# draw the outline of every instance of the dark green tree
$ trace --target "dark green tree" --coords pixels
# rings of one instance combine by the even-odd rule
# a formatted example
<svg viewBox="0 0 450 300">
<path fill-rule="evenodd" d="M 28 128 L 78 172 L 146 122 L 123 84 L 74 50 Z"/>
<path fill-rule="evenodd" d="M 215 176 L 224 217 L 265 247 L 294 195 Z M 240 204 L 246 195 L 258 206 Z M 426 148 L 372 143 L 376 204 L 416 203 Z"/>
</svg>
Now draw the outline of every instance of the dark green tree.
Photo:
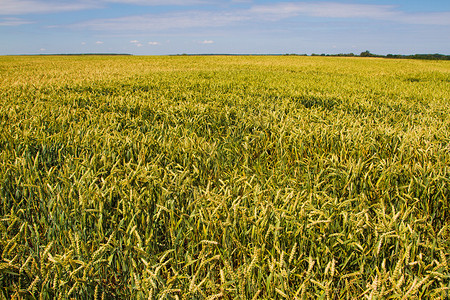
<svg viewBox="0 0 450 300">
<path fill-rule="evenodd" d="M 372 54 L 367 50 L 363 52 L 361 52 L 360 56 L 363 57 L 370 57 L 374 55 Z"/>
</svg>

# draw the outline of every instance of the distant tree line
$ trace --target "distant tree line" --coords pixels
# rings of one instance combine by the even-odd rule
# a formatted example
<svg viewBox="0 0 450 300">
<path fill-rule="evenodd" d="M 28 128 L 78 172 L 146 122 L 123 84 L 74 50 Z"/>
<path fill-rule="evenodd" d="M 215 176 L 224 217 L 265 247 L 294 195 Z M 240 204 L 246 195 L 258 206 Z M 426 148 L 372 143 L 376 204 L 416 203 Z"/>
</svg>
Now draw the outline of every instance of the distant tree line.
<svg viewBox="0 0 450 300">
<path fill-rule="evenodd" d="M 435 60 L 450 60 L 450 55 L 436 54 L 419 54 L 409 55 L 391 54 L 383 55 L 373 54 L 369 51 L 367 50 L 363 52 L 362 51 L 359 55 L 352 53 L 329 54 L 316 54 L 314 53 L 310 56 L 322 56 L 345 57 L 375 57 L 384 58 L 405 59 L 412 59 Z"/>
<path fill-rule="evenodd" d="M 450 60 L 450 55 L 434 54 L 423 54 L 407 55 L 389 54 L 385 56 L 387 57 L 385 58 L 397 58 L 416 59 L 436 60 Z"/>
<path fill-rule="evenodd" d="M 436 54 L 419 54 L 409 55 L 391 54 L 383 55 L 373 54 L 367 50 L 358 54 L 351 53 L 327 54 L 320 54 L 312 53 L 311 56 L 343 57 L 377 57 L 381 58 L 404 59 L 411 59 L 434 60 L 450 60 L 450 55 Z M 280 54 L 219 54 L 215 53 L 195 54 L 188 54 L 185 53 L 181 54 L 177 54 L 174 56 L 308 56 L 308 54 L 298 54 L 294 53 Z M 128 56 L 133 54 L 121 53 L 81 53 L 67 54 L 61 53 L 63 54 L 37 54 L 40 56 L 50 56 L 54 55 L 71 56 L 109 56 L 113 55 Z"/>
</svg>

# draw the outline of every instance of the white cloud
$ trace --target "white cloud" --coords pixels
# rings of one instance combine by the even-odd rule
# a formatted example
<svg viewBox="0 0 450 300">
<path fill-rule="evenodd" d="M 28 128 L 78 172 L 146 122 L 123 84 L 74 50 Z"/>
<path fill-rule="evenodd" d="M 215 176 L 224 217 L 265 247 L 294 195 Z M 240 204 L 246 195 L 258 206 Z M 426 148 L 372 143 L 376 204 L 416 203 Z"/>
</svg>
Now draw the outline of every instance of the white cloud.
<svg viewBox="0 0 450 300">
<path fill-rule="evenodd" d="M 154 41 L 151 41 L 147 43 L 150 45 L 154 45 L 153 46 L 159 45 L 162 43 Z"/>
<path fill-rule="evenodd" d="M 371 18 L 385 16 L 392 13 L 393 6 L 385 5 L 348 4 L 344 3 L 324 2 L 302 2 L 286 2 L 269 5 L 261 5 L 255 6 L 250 9 L 251 12 L 265 18 L 276 20 L 303 15 L 315 17 L 334 18 L 360 18 L 365 17 Z"/>
<path fill-rule="evenodd" d="M 442 25 L 446 26 L 450 25 L 450 12 L 434 12 L 436 13 L 430 12 L 432 13 L 417 13 L 413 14 L 399 13 L 396 19 L 400 22 L 411 24 L 434 25 Z"/>
<path fill-rule="evenodd" d="M 140 41 L 136 40 L 129 41 L 131 42 L 129 43 L 133 44 L 138 47 L 142 47 L 143 45 Z"/>
<path fill-rule="evenodd" d="M 86 42 L 81 42 L 81 45 L 86 45 Z"/>
<path fill-rule="evenodd" d="M 102 41 L 96 41 L 95 44 L 100 45 L 105 43 Z"/>
<path fill-rule="evenodd" d="M 104 8 L 109 3 L 119 3 L 132 5 L 153 6 L 179 6 L 198 5 L 210 3 L 212 0 L 101 0 L 97 1 L 87 0 L 73 0 L 75 1 L 64 0 L 0 0 L 0 15 L 13 15 L 30 14 L 51 13 L 55 13 L 69 11 L 76 11 L 80 10 Z"/>
<path fill-rule="evenodd" d="M 46 49 L 44 48 L 40 48 L 40 51 L 46 51 Z"/>
<path fill-rule="evenodd" d="M 109 19 L 101 19 L 93 20 L 73 25 L 72 27 L 82 29 L 89 29 L 101 31 L 137 31 L 158 32 L 163 30 L 180 29 L 210 27 L 221 27 L 245 20 L 250 20 L 251 18 L 241 12 L 218 12 L 196 11 L 188 11 L 184 12 L 180 12 L 160 14 L 152 14 L 136 16 L 131 16 Z"/>
<path fill-rule="evenodd" d="M 23 14 L 44 13 L 54 13 L 68 11 L 74 11 L 88 9 L 93 8 L 97 8 L 100 6 L 94 1 L 59 1 L 25 0 L 0 0 L 0 15 L 19 15 Z"/>
<path fill-rule="evenodd" d="M 102 0 L 105 2 L 118 3 L 127 4 L 151 6 L 182 6 L 195 5 L 206 4 L 212 1 L 196 0 Z"/>
<path fill-rule="evenodd" d="M 212 44 L 215 42 L 212 40 L 203 40 L 205 41 L 201 41 L 200 44 Z"/>
<path fill-rule="evenodd" d="M 73 28 L 97 30 L 97 31 L 134 32 L 138 31 L 157 32 L 172 30 L 194 28 L 213 28 L 237 25 L 248 22 L 276 22 L 284 19 L 305 17 L 347 19 L 366 19 L 397 22 L 411 24 L 444 25 L 450 25 L 450 12 L 432 13 L 410 13 L 404 12 L 391 5 L 380 5 L 327 2 L 284 2 L 274 4 L 256 5 L 246 9 L 239 9 L 224 11 L 195 11 L 195 10 L 157 14 L 151 14 L 105 19 L 98 19 L 72 25 Z"/>
<path fill-rule="evenodd" d="M 410 24 L 435 25 L 450 25 L 450 12 L 425 12 L 413 13 L 400 10 L 397 6 L 389 5 L 381 5 L 316 1 L 316 2 L 291 1 L 262 5 L 255 5 L 247 9 L 240 9 L 225 11 L 189 11 L 173 13 L 133 16 L 111 19 L 102 19 L 85 22 L 79 25 L 91 29 L 108 31 L 108 25 L 112 25 L 111 30 L 121 30 L 120 26 L 124 26 L 123 30 L 132 30 L 134 26 L 139 30 L 147 30 L 156 24 L 156 30 L 176 28 L 195 27 L 213 27 L 225 26 L 243 21 L 276 21 L 288 18 L 304 16 L 323 18 L 363 18 L 377 20 L 391 21 Z M 131 5 L 154 6 L 182 6 L 207 4 L 224 5 L 220 0 L 96 0 L 0 0 L 0 15 L 14 15 L 44 13 L 54 13 L 70 11 L 105 8 L 111 3 L 118 3 Z M 5 20 L 1 21 L 0 25 L 7 26 L 15 26 L 30 23 L 23 23 Z M 243 3 L 252 2 L 251 0 L 232 0 L 227 3 Z"/>
<path fill-rule="evenodd" d="M 3 18 L 1 19 L 0 20 L 0 26 L 17 26 L 29 24 L 35 23 L 33 22 L 18 18 Z"/>
<path fill-rule="evenodd" d="M 390 5 L 354 4 L 347 3 L 327 2 L 285 2 L 269 5 L 260 5 L 252 7 L 250 11 L 253 15 L 257 15 L 262 18 L 274 21 L 292 17 L 303 16 L 326 18 L 365 18 L 369 19 L 391 21 L 403 23 L 416 24 L 441 25 L 450 25 L 450 12 L 430 13 L 407 13 L 397 9 L 396 6 Z"/>
<path fill-rule="evenodd" d="M 136 40 L 129 41 L 131 42 L 129 43 L 133 44 L 138 47 L 142 47 L 143 45 L 140 41 Z"/>
</svg>

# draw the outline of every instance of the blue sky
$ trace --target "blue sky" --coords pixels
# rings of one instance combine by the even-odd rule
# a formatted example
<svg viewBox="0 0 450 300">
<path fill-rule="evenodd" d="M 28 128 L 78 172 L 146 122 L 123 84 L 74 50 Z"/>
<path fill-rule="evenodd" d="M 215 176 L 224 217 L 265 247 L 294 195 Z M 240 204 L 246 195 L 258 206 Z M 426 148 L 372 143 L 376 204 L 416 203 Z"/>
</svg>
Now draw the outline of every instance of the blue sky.
<svg viewBox="0 0 450 300">
<path fill-rule="evenodd" d="M 94 53 L 107 52 L 149 55 L 192 53 L 262 53 L 359 53 L 366 50 L 379 54 L 398 54 L 433 53 L 450 54 L 450 0 L 389 0 L 373 1 L 365 0 L 303 1 L 283 0 L 94 0 L 0 0 L 0 54 Z"/>
</svg>

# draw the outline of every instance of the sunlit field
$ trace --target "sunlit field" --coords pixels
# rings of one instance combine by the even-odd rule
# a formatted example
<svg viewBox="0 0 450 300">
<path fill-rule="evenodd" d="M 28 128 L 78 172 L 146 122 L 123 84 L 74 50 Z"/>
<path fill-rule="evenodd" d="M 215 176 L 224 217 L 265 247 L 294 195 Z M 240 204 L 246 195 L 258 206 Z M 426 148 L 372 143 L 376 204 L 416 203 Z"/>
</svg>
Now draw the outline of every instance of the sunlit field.
<svg viewBox="0 0 450 300">
<path fill-rule="evenodd" d="M 450 288 L 450 61 L 395 60 L 368 58 L 294 57 L 208 57 L 35 56 L 31 57 L 0 57 L 0 298 L 51 299 L 370 299 L 403 298 L 446 299 Z"/>
</svg>

